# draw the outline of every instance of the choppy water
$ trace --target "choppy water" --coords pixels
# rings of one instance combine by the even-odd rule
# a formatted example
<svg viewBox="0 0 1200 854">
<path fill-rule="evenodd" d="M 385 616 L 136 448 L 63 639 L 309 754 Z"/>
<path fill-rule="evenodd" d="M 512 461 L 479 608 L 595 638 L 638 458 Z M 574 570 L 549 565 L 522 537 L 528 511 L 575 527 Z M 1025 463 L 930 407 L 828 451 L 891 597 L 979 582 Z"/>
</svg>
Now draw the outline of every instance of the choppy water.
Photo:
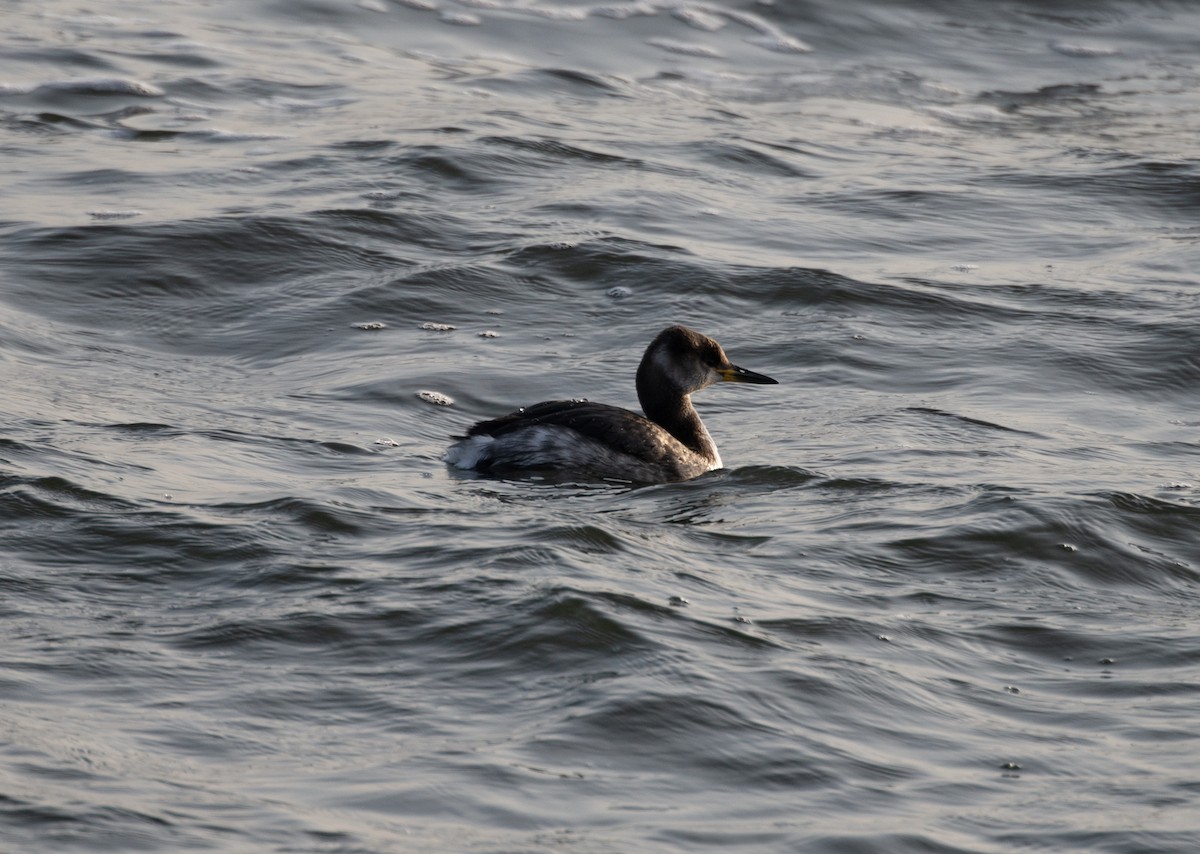
<svg viewBox="0 0 1200 854">
<path fill-rule="evenodd" d="M 778 851 L 786 852 L 1200 851 L 1200 286 L 1200 9 L 1188 2 L 485 2 L 414 1 L 77 4 L 8 2 L 0 39 L 0 841 L 3 851 L 556 852 Z M 781 386 L 711 389 L 696 398 L 729 468 L 688 483 L 656 487 L 479 479 L 448 471 L 438 459 L 453 433 L 522 404 L 574 395 L 632 406 L 635 361 L 655 331 L 678 321 L 718 337 L 737 363 L 779 378 Z"/>
</svg>

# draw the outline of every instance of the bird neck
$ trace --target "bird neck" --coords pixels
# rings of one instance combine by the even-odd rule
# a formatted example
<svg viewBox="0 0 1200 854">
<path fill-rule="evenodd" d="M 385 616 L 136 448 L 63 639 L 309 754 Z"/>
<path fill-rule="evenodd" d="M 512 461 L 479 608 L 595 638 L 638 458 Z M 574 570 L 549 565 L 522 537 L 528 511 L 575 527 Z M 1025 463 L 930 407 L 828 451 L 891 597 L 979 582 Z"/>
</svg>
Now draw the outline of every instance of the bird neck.
<svg viewBox="0 0 1200 854">
<path fill-rule="evenodd" d="M 715 444 L 692 404 L 689 395 L 671 395 L 651 394 L 640 380 L 638 386 L 638 397 L 646 417 L 659 425 L 688 448 L 708 459 L 718 459 Z"/>
</svg>

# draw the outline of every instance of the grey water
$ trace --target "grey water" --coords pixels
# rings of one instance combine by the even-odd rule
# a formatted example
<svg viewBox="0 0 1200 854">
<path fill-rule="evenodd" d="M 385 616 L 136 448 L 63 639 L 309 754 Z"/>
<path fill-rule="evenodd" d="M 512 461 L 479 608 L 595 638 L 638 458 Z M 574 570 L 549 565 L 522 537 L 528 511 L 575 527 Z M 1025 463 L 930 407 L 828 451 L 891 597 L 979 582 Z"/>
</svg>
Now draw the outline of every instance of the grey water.
<svg viewBox="0 0 1200 854">
<path fill-rule="evenodd" d="M 1162 0 L 855 0 L 336 0 L 71 4 L 9 0 L 0 16 L 0 850 L 7 852 L 243 851 L 248 852 L 1196 852 L 1200 832 L 1200 5 Z M 727 467 L 682 484 L 650 486 L 542 475 L 503 479 L 448 470 L 440 455 L 470 424 L 540 400 L 581 397 L 633 407 L 636 361 L 657 330 L 681 322 L 719 339 L 736 363 L 779 379 L 780 386 L 712 387 L 694 398 Z"/>
</svg>

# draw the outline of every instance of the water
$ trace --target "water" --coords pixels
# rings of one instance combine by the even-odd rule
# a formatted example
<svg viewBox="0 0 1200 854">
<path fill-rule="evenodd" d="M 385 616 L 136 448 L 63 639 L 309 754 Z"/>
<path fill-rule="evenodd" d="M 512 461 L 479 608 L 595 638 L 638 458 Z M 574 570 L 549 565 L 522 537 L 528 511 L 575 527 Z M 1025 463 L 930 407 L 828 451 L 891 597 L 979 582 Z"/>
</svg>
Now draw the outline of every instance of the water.
<svg viewBox="0 0 1200 854">
<path fill-rule="evenodd" d="M 797 852 L 1192 852 L 1200 848 L 1200 640 L 1196 632 L 1200 561 L 1200 288 L 1200 93 L 1194 4 L 1157 2 L 647 3 L 262 2 L 75 5 L 9 2 L 0 39 L 0 735 L 0 848 L 6 851 L 598 852 L 727 850 Z M 737 363 L 780 379 L 781 386 L 712 388 L 696 398 L 728 468 L 688 483 L 660 486 L 478 478 L 445 469 L 439 454 L 469 423 L 547 398 L 580 396 L 632 406 L 635 362 L 651 336 L 674 321 L 717 336 Z"/>
</svg>

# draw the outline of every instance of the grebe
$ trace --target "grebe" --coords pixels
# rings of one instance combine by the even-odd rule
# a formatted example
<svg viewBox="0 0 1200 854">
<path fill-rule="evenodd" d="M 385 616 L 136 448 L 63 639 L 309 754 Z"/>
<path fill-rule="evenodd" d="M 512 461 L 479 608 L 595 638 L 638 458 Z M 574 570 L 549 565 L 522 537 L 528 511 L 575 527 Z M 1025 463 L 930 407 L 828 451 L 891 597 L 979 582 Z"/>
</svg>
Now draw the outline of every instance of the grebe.
<svg viewBox="0 0 1200 854">
<path fill-rule="evenodd" d="M 716 446 L 691 403 L 690 394 L 719 382 L 777 384 L 773 378 L 732 365 L 717 341 L 678 324 L 661 331 L 649 345 L 636 372 L 636 389 L 645 417 L 623 408 L 580 400 L 545 401 L 501 417 L 475 424 L 445 452 L 445 462 L 466 470 L 545 468 L 640 482 L 669 482 L 686 480 L 723 466 Z"/>
</svg>

